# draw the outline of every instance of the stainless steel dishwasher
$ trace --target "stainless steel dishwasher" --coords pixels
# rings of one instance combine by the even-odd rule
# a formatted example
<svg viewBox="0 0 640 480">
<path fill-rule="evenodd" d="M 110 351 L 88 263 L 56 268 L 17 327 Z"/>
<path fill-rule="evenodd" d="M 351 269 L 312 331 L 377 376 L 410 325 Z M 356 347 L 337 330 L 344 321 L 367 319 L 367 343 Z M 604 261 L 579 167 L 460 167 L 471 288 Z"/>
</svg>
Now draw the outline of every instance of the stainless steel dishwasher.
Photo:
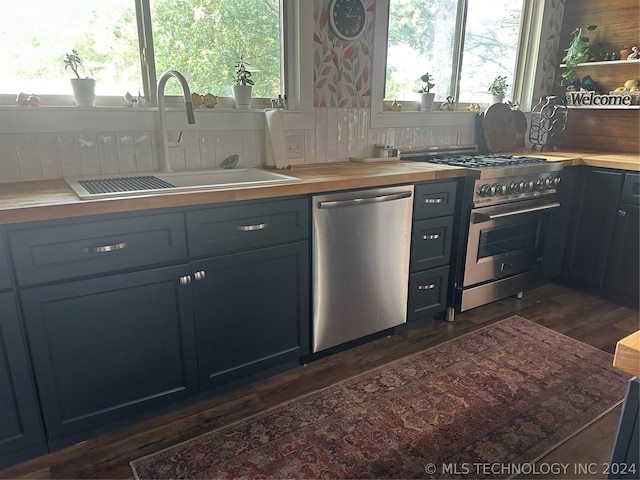
<svg viewBox="0 0 640 480">
<path fill-rule="evenodd" d="M 317 352 L 406 322 L 413 193 L 414 189 L 411 185 L 352 191 L 313 196 L 313 352 Z"/>
</svg>

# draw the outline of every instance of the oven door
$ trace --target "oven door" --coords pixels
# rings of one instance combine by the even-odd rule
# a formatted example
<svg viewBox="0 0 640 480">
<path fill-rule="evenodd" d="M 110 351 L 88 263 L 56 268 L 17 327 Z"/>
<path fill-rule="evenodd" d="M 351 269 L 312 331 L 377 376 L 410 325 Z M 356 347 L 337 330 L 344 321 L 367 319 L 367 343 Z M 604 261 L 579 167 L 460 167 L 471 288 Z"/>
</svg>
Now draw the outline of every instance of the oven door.
<svg viewBox="0 0 640 480">
<path fill-rule="evenodd" d="M 552 210 L 561 205 L 552 198 L 517 202 L 489 207 L 478 208 L 471 211 L 463 284 L 465 288 L 477 284 L 503 278 L 532 269 L 541 265 L 544 252 L 544 239 L 549 216 Z"/>
</svg>

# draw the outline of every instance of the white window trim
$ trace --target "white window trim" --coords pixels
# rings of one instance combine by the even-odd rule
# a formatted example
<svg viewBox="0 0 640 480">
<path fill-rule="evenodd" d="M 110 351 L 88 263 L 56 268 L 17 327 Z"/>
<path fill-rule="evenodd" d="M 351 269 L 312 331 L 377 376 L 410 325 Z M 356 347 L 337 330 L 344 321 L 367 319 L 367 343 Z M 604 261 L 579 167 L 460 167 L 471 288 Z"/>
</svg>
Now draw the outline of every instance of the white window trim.
<svg viewBox="0 0 640 480">
<path fill-rule="evenodd" d="M 424 112 L 416 111 L 400 112 L 384 111 L 384 90 L 386 71 L 386 54 L 387 50 L 390 0 L 376 0 L 375 30 L 371 98 L 371 128 L 415 127 L 422 126 L 436 126 L 442 124 L 442 115 L 448 115 L 447 124 L 455 125 L 459 124 L 464 125 L 469 123 L 469 117 L 477 113 L 461 110 L 468 104 L 458 104 L 458 110 L 453 112 Z M 540 35 L 545 1 L 523 0 L 523 14 L 522 29 L 517 53 L 518 57 L 514 81 L 514 98 L 519 98 L 523 111 L 530 111 L 533 91 L 536 62 L 541 40 Z M 466 9 L 466 0 L 459 3 L 458 10 Z M 456 28 L 462 28 L 458 20 Z"/>
</svg>

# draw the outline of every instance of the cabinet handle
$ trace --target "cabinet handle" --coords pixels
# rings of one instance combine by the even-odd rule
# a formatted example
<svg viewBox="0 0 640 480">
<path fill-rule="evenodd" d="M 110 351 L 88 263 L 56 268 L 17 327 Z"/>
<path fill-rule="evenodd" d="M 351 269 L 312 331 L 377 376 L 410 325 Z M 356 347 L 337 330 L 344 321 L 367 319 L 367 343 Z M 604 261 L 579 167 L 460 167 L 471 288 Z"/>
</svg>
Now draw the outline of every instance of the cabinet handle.
<svg viewBox="0 0 640 480">
<path fill-rule="evenodd" d="M 423 240 L 435 240 L 440 238 L 440 234 L 430 234 L 426 235 L 423 235 Z"/>
<path fill-rule="evenodd" d="M 618 210 L 618 215 L 622 217 L 625 217 L 627 213 L 625 210 L 620 210 L 622 209 Z"/>
<path fill-rule="evenodd" d="M 93 247 L 83 247 L 82 251 L 85 253 L 101 253 L 110 252 L 114 251 L 121 250 L 127 247 L 127 242 L 121 242 L 116 244 L 108 245 Z"/>
<path fill-rule="evenodd" d="M 189 275 L 185 276 L 183 276 L 179 278 L 179 281 L 180 285 L 187 285 L 191 283 L 191 276 Z"/>
<path fill-rule="evenodd" d="M 429 198 L 425 199 L 425 201 L 426 204 L 438 204 L 443 203 L 444 199 L 442 198 Z"/>
<path fill-rule="evenodd" d="M 268 223 L 264 222 L 266 223 L 261 223 L 253 225 L 247 225 L 239 226 L 238 225 L 237 230 L 242 231 L 249 231 L 262 230 L 268 227 Z"/>
<path fill-rule="evenodd" d="M 202 271 L 198 271 L 194 273 L 194 279 L 197 281 L 205 279 L 206 275 L 206 273 L 203 269 Z"/>
<path fill-rule="evenodd" d="M 430 290 L 436 288 L 437 284 L 438 283 L 431 283 L 433 284 L 423 285 L 419 285 L 418 288 L 420 290 Z"/>
</svg>

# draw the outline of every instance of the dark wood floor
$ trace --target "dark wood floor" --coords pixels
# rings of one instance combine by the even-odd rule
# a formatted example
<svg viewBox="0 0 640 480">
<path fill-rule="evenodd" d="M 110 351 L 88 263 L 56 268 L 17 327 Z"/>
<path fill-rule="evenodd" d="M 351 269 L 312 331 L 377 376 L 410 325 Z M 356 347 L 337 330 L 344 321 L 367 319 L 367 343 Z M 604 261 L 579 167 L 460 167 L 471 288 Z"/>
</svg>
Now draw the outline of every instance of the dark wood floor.
<svg viewBox="0 0 640 480">
<path fill-rule="evenodd" d="M 0 471 L 0 478 L 133 478 L 129 462 L 144 455 L 157 451 L 270 407 L 288 399 L 323 387 L 396 359 L 416 352 L 515 314 L 519 315 L 610 353 L 614 352 L 616 342 L 639 328 L 639 311 L 617 305 L 600 298 L 558 285 L 550 284 L 526 293 L 524 299 L 511 298 L 459 314 L 453 323 L 439 321 L 431 325 L 411 330 L 403 334 L 379 339 L 349 350 L 332 355 L 279 375 L 144 421 L 134 425 Z M 601 463 L 608 460 L 620 411 L 618 407 L 540 461 Z"/>
</svg>

